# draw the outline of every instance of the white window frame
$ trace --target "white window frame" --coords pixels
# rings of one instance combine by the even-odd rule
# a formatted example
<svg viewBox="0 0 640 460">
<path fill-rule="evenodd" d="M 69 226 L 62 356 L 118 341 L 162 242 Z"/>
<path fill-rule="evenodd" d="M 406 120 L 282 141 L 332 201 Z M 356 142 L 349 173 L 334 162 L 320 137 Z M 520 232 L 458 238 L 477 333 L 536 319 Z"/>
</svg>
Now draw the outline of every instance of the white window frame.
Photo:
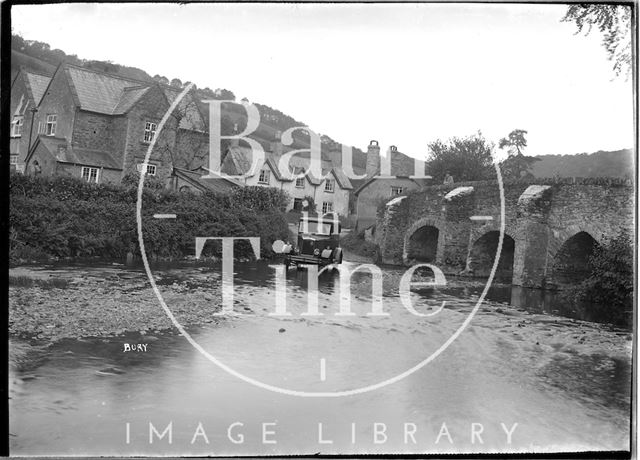
<svg viewBox="0 0 640 460">
<path fill-rule="evenodd" d="M 44 134 L 48 136 L 55 136 L 56 132 L 57 122 L 57 114 L 47 114 L 46 122 L 44 128 Z"/>
<path fill-rule="evenodd" d="M 333 212 L 333 202 L 328 201 L 324 201 L 322 205 L 322 211 L 323 215 L 329 212 Z"/>
<path fill-rule="evenodd" d="M 304 188 L 305 184 L 305 177 L 298 177 L 297 179 L 296 177 L 295 186 L 297 188 Z"/>
<path fill-rule="evenodd" d="M 270 169 L 266 168 L 265 169 L 261 169 L 260 172 L 258 179 L 258 183 L 268 185 L 270 182 L 270 173 L 271 173 Z"/>
<path fill-rule="evenodd" d="M 398 186 L 391 186 L 391 195 L 392 197 L 401 195 L 404 191 L 404 187 Z"/>
<path fill-rule="evenodd" d="M 157 124 L 153 122 L 147 121 L 146 123 L 145 121 L 145 126 L 143 138 L 143 142 L 147 143 L 151 143 L 155 137 L 156 132 L 157 128 Z"/>
<path fill-rule="evenodd" d="M 97 183 L 99 182 L 100 174 L 100 168 L 83 166 L 81 169 L 81 176 L 83 180 L 85 180 L 90 183 Z M 95 176 L 91 173 L 95 172 Z M 85 172 L 87 172 L 86 177 L 85 176 Z"/>
<path fill-rule="evenodd" d="M 149 163 L 146 166 L 146 171 L 145 175 L 151 176 L 155 176 L 157 172 L 157 165 Z M 144 163 L 138 163 L 136 167 L 137 171 L 140 173 L 142 173 L 144 167 Z"/>
<path fill-rule="evenodd" d="M 325 181 L 325 187 L 324 191 L 328 193 L 333 193 L 335 189 L 335 180 L 333 179 L 327 178 Z"/>
<path fill-rule="evenodd" d="M 22 136 L 22 130 L 24 122 L 24 116 L 16 115 L 15 115 L 12 122 L 12 126 L 11 137 L 13 138 L 17 138 Z"/>
<path fill-rule="evenodd" d="M 10 154 L 10 165 L 17 165 L 18 163 L 18 154 L 12 154 L 14 153 Z"/>
</svg>

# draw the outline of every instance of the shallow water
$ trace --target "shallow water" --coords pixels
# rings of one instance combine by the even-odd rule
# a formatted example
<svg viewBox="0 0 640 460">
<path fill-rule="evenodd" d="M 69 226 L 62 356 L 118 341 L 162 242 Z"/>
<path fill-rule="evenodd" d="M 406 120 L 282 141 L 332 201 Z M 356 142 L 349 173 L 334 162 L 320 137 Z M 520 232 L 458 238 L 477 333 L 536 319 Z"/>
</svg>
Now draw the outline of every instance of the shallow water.
<svg viewBox="0 0 640 460">
<path fill-rule="evenodd" d="M 227 455 L 325 453 L 628 450 L 629 444 L 631 336 L 608 326 L 545 313 L 558 308 L 510 306 L 514 291 L 508 286 L 494 286 L 467 328 L 434 360 L 407 377 L 376 390 L 343 397 L 305 397 L 282 394 L 259 387 L 221 369 L 177 333 L 134 335 L 105 339 L 64 340 L 11 367 L 10 392 L 11 452 L 15 455 L 152 455 L 156 454 Z M 385 268 L 383 306 L 389 317 L 366 316 L 371 308 L 371 283 L 369 274 L 357 272 L 351 282 L 351 306 L 355 316 L 335 316 L 341 299 L 337 272 L 320 275 L 318 305 L 321 316 L 302 316 L 308 305 L 307 270 L 290 270 L 286 279 L 286 305 L 291 317 L 270 316 L 275 307 L 275 264 L 236 264 L 234 278 L 234 309 L 243 314 L 187 330 L 200 348 L 239 374 L 267 385 L 297 392 L 339 392 L 370 386 L 398 376 L 436 352 L 463 323 L 477 302 L 484 285 L 475 281 L 449 281 L 446 287 L 419 288 L 410 295 L 417 312 L 434 313 L 445 300 L 445 309 L 430 317 L 419 317 L 404 309 L 396 295 L 402 269 Z M 182 292 L 203 291 L 213 308 L 219 303 L 219 269 L 213 266 L 156 266 L 153 274 L 170 308 Z M 144 273 L 123 267 L 49 267 L 59 277 L 106 276 L 114 272 L 134 289 L 143 289 Z M 145 352 L 124 352 L 125 344 L 147 344 Z M 28 344 L 12 339 L 13 349 L 29 349 Z M 172 423 L 162 440 L 150 430 L 150 425 L 160 434 Z"/>
</svg>

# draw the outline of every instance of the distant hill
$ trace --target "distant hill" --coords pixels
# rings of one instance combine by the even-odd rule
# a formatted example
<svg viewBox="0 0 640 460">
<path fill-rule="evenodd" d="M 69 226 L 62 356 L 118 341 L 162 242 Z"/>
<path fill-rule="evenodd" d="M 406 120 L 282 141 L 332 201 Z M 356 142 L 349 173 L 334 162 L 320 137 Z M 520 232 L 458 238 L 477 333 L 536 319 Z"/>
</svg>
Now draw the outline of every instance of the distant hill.
<svg viewBox="0 0 640 460">
<path fill-rule="evenodd" d="M 635 176 L 634 161 L 633 151 L 630 148 L 616 151 L 600 151 L 589 154 L 584 153 L 573 155 L 546 155 L 538 156 L 541 160 L 533 164 L 532 173 L 535 177 L 618 177 L 622 178 Z"/>
</svg>

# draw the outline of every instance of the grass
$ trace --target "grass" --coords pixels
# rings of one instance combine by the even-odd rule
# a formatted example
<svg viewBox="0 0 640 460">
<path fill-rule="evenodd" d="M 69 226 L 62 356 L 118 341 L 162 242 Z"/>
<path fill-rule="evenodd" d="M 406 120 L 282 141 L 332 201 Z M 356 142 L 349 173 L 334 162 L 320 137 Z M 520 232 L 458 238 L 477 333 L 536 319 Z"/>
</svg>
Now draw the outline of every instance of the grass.
<svg viewBox="0 0 640 460">
<path fill-rule="evenodd" d="M 40 287 L 44 289 L 65 289 L 69 286 L 70 282 L 68 280 L 55 278 L 51 279 L 34 278 L 26 276 L 13 276 L 9 275 L 9 285 L 16 287 L 23 287 L 27 288 L 32 287 Z"/>
</svg>

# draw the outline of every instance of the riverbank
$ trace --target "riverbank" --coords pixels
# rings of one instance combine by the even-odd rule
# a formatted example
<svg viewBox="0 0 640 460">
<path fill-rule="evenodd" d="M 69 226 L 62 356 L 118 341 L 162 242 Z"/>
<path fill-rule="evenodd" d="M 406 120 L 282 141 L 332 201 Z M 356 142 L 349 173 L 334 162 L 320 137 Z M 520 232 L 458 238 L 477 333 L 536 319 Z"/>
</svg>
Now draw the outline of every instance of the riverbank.
<svg viewBox="0 0 640 460">
<path fill-rule="evenodd" d="M 65 339 L 117 336 L 132 332 L 142 334 L 165 332 L 174 327 L 161 307 L 144 271 L 124 270 L 115 266 L 111 269 L 103 267 L 83 270 L 83 275 L 74 270 L 55 269 L 50 270 L 22 267 L 10 269 L 10 277 L 34 280 L 30 286 L 9 286 L 9 336 L 20 338 L 36 344 L 49 344 Z M 162 286 L 163 295 L 171 305 L 172 311 L 184 327 L 216 322 L 215 312 L 219 310 L 220 299 L 210 288 L 207 293 L 189 289 L 188 283 L 173 283 Z"/>
</svg>

